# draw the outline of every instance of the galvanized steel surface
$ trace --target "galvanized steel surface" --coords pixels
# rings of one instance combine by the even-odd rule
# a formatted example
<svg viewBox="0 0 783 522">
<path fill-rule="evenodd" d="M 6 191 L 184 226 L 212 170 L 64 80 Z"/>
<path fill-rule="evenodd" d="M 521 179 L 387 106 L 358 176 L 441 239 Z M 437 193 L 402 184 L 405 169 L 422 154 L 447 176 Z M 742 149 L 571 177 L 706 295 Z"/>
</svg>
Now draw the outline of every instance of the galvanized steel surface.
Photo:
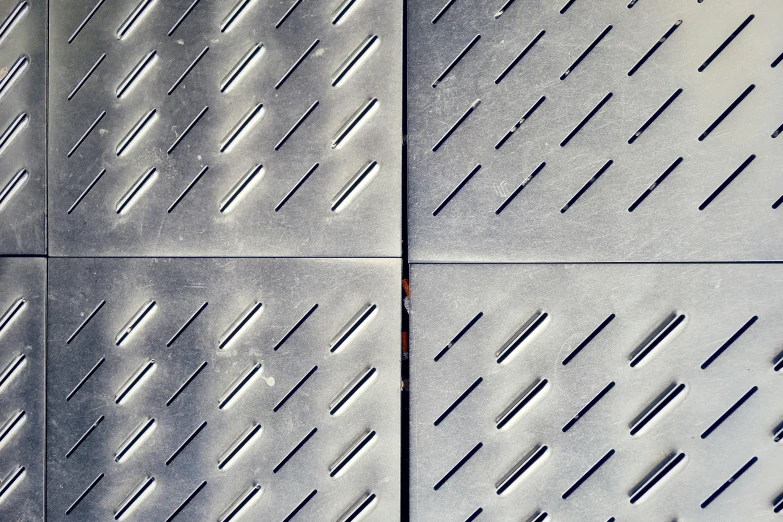
<svg viewBox="0 0 783 522">
<path fill-rule="evenodd" d="M 780 265 L 505 265 L 414 265 L 412 271 L 413 303 L 411 319 L 411 520 L 467 520 L 480 509 L 478 520 L 545 520 L 596 520 L 673 520 L 702 521 L 779 520 L 783 497 L 783 405 L 783 336 Z"/>
<path fill-rule="evenodd" d="M 471 520 L 777 520 L 783 513 L 783 380 L 780 263 L 733 263 L 783 260 L 781 161 L 783 44 L 781 3 L 765 0 L 536 0 L 530 1 L 220 0 L 0 0 L 0 257 L 0 371 L 0 520 L 213 520 L 396 520 L 409 518 L 418 521 Z M 411 272 L 410 470 L 401 455 L 406 406 L 400 403 L 400 277 L 410 242 Z M 410 167 L 407 201 L 402 201 L 403 152 Z"/>
<path fill-rule="evenodd" d="M 56 255 L 400 257 L 401 182 L 402 2 L 350 1 L 313 2 L 270 0 L 227 2 L 200 0 L 118 2 L 70 0 L 52 3 L 50 30 L 50 249 Z"/>
<path fill-rule="evenodd" d="M 654 0 L 554 0 L 479 2 L 432 0 L 410 3 L 408 21 L 408 112 L 410 240 L 412 261 L 471 262 L 709 261 L 780 260 L 783 256 L 783 235 L 775 232 L 782 223 L 783 171 L 779 132 L 783 129 L 783 99 L 780 95 L 783 4 L 774 1 Z"/>
<path fill-rule="evenodd" d="M 46 253 L 47 241 L 46 214 L 46 152 L 47 114 L 46 108 L 47 80 L 47 2 L 43 0 L 1 0 L 0 8 L 0 255 L 41 255 Z"/>
<path fill-rule="evenodd" d="M 372 514 L 376 520 L 398 520 L 400 496 L 399 312 L 399 261 L 389 260 L 50 259 L 48 349 L 48 520 L 239 520 L 337 520 L 345 514 Z M 373 495 L 367 505 L 351 508 L 355 501 Z M 372 309 L 357 317 L 358 310 Z"/>
<path fill-rule="evenodd" d="M 0 520 L 26 521 L 43 520 L 44 510 L 45 386 L 46 263 L 45 259 L 15 258 L 1 258 L 0 263 Z"/>
</svg>

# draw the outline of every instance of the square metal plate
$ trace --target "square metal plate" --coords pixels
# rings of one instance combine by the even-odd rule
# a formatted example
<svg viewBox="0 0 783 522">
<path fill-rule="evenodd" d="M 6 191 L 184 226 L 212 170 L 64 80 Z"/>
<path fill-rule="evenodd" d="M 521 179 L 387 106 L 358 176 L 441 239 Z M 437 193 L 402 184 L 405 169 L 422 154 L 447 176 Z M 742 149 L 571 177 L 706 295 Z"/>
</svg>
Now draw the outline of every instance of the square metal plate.
<svg viewBox="0 0 783 522">
<path fill-rule="evenodd" d="M 411 260 L 417 261 L 483 261 L 525 262 L 782 260 L 783 234 L 775 234 L 783 222 L 783 148 L 779 134 L 783 128 L 782 65 L 778 63 L 783 52 L 783 3 L 764 0 L 735 2 L 707 0 L 498 0 L 491 2 L 429 0 L 411 3 L 408 13 L 409 191 Z"/>
<path fill-rule="evenodd" d="M 411 365 L 411 518 L 415 521 L 448 520 L 615 520 L 702 521 L 779 520 L 783 505 L 783 332 L 783 276 L 781 265 L 667 265 L 416 265 L 412 266 Z"/>
<path fill-rule="evenodd" d="M 303 1 L 299 0 L 143 0 L 125 3 L 97 0 L 67 0 L 53 3 L 50 30 L 50 180 L 51 252 L 61 256 L 207 256 L 392 257 L 400 255 L 401 186 L 402 2 L 358 0 Z"/>
<path fill-rule="evenodd" d="M 44 520 L 45 348 L 46 261 L 41 258 L 0 258 L 0 519 L 11 521 L 40 521 Z"/>
<path fill-rule="evenodd" d="M 394 260 L 52 259 L 49 264 L 48 461 L 47 520 L 284 520 L 358 520 L 370 514 L 375 520 L 398 520 L 400 503 L 399 288 L 400 261 Z"/>
<path fill-rule="evenodd" d="M 46 62 L 47 2 L 43 0 L 0 0 L 0 255 L 17 254 L 46 254 L 46 80 L 47 66 Z"/>
</svg>

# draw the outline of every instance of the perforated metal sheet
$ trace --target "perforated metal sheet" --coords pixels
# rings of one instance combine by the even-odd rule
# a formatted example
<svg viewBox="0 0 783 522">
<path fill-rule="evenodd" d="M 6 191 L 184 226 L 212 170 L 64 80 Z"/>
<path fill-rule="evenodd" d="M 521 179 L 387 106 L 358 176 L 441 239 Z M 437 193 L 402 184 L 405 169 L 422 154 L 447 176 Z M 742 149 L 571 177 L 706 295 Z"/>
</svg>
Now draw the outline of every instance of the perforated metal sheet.
<svg viewBox="0 0 783 522">
<path fill-rule="evenodd" d="M 49 263 L 48 461 L 47 520 L 323 520 L 399 520 L 400 468 L 399 347 L 400 316 L 399 291 L 400 261 L 391 260 L 315 260 L 51 259 Z"/>
<path fill-rule="evenodd" d="M 389 257 L 400 256 L 401 180 L 401 39 L 402 5 L 400 1 L 198 0 L 111 2 L 100 0 L 68 0 L 52 4 L 50 101 L 50 181 L 51 251 L 57 255 L 288 256 Z"/>
<path fill-rule="evenodd" d="M 15 254 L 46 254 L 46 46 L 47 2 L 43 0 L 1 0 L 0 5 L 0 255 Z"/>
<path fill-rule="evenodd" d="M 705 0 L 557 0 L 480 2 L 429 0 L 411 3 L 408 13 L 409 189 L 411 260 L 435 261 L 624 261 L 767 260 L 783 258 L 783 235 L 771 233 L 781 226 L 783 186 L 781 141 L 783 99 L 780 95 L 783 4 L 762 0 L 736 2 Z"/>
<path fill-rule="evenodd" d="M 45 259 L 24 258 L 0 259 L 0 519 L 11 521 L 41 521 L 44 517 L 44 464 L 45 412 L 44 408 L 45 362 L 45 343 L 46 268 Z"/>
<path fill-rule="evenodd" d="M 783 423 L 783 335 L 780 266 L 776 265 L 416 265 L 412 266 L 411 365 L 411 520 L 669 520 L 702 521 L 779 520 L 783 497 Z"/>
</svg>

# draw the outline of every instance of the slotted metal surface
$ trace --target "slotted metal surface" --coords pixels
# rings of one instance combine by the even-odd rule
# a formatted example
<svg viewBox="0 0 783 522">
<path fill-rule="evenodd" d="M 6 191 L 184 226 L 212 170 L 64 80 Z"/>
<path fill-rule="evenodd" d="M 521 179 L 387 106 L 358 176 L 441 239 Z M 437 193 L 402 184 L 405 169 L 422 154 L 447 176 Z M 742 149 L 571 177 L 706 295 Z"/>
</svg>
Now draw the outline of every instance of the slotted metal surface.
<svg viewBox="0 0 783 522">
<path fill-rule="evenodd" d="M 47 3 L 42 0 L 1 0 L 0 8 L 0 254 L 46 254 L 46 43 Z"/>
<path fill-rule="evenodd" d="M 51 67 L 50 96 L 50 189 L 51 251 L 58 255 L 366 256 L 400 256 L 401 76 L 402 2 L 279 0 L 196 0 L 120 2 L 69 0 L 53 3 L 50 30 Z"/>
<path fill-rule="evenodd" d="M 48 520 L 322 520 L 399 520 L 400 432 L 399 385 L 399 260 L 318 260 L 50 259 L 48 391 Z"/>
<path fill-rule="evenodd" d="M 44 407 L 46 268 L 45 259 L 0 259 L 0 450 L 0 519 L 12 521 L 43 521 L 44 481 L 44 432 L 45 414 Z"/>
<path fill-rule="evenodd" d="M 684 0 L 558 0 L 481 2 L 432 0 L 411 3 L 408 13 L 409 190 L 411 259 L 431 261 L 619 261 L 772 260 L 781 258 L 783 236 L 770 232 L 780 226 L 782 188 L 780 136 L 783 114 L 781 87 L 783 36 L 778 29 L 783 13 L 782 4 L 763 0 L 736 2 Z"/>
<path fill-rule="evenodd" d="M 783 409 L 779 398 L 783 388 L 783 326 L 780 321 L 781 266 L 775 265 L 413 265 L 411 279 L 413 294 L 411 325 L 411 520 L 688 520 L 779 520 L 783 497 L 782 465 Z"/>
</svg>

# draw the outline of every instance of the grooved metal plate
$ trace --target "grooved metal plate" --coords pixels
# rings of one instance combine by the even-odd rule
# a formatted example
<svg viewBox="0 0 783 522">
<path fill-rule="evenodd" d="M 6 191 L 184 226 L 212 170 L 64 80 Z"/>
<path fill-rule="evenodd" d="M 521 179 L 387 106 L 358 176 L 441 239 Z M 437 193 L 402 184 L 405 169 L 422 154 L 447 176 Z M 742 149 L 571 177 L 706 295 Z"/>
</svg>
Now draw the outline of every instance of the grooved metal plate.
<svg viewBox="0 0 783 522">
<path fill-rule="evenodd" d="M 485 261 L 524 262 L 780 260 L 783 256 L 783 235 L 770 233 L 781 226 L 783 186 L 781 140 L 783 99 L 780 95 L 783 3 L 760 0 L 736 2 L 708 0 L 557 0 L 472 2 L 460 0 L 429 0 L 411 3 L 408 13 L 409 189 L 411 259 L 419 261 Z"/>
<path fill-rule="evenodd" d="M 45 413 L 44 409 L 45 383 L 45 343 L 46 261 L 41 258 L 0 258 L 0 519 L 11 521 L 42 521 L 44 517 L 44 463 Z"/>
<path fill-rule="evenodd" d="M 47 2 L 43 0 L 0 0 L 0 255 L 45 254 L 47 234 L 46 224 L 46 50 Z"/>
<path fill-rule="evenodd" d="M 783 504 L 783 403 L 783 342 L 781 265 L 651 265 L 416 265 L 412 266 L 411 365 L 411 520 L 619 520 L 702 521 L 779 520 Z"/>
<path fill-rule="evenodd" d="M 320 520 L 398 520 L 400 500 L 399 305 L 399 260 L 50 259 L 49 322 L 47 520 L 53 520 Z"/>
<path fill-rule="evenodd" d="M 401 183 L 401 41 L 402 5 L 401 1 L 309 0 L 143 0 L 131 2 L 105 2 L 101 0 L 68 0 L 52 4 L 50 101 L 50 178 L 51 252 L 57 255 L 392 257 L 400 255 Z"/>
</svg>

